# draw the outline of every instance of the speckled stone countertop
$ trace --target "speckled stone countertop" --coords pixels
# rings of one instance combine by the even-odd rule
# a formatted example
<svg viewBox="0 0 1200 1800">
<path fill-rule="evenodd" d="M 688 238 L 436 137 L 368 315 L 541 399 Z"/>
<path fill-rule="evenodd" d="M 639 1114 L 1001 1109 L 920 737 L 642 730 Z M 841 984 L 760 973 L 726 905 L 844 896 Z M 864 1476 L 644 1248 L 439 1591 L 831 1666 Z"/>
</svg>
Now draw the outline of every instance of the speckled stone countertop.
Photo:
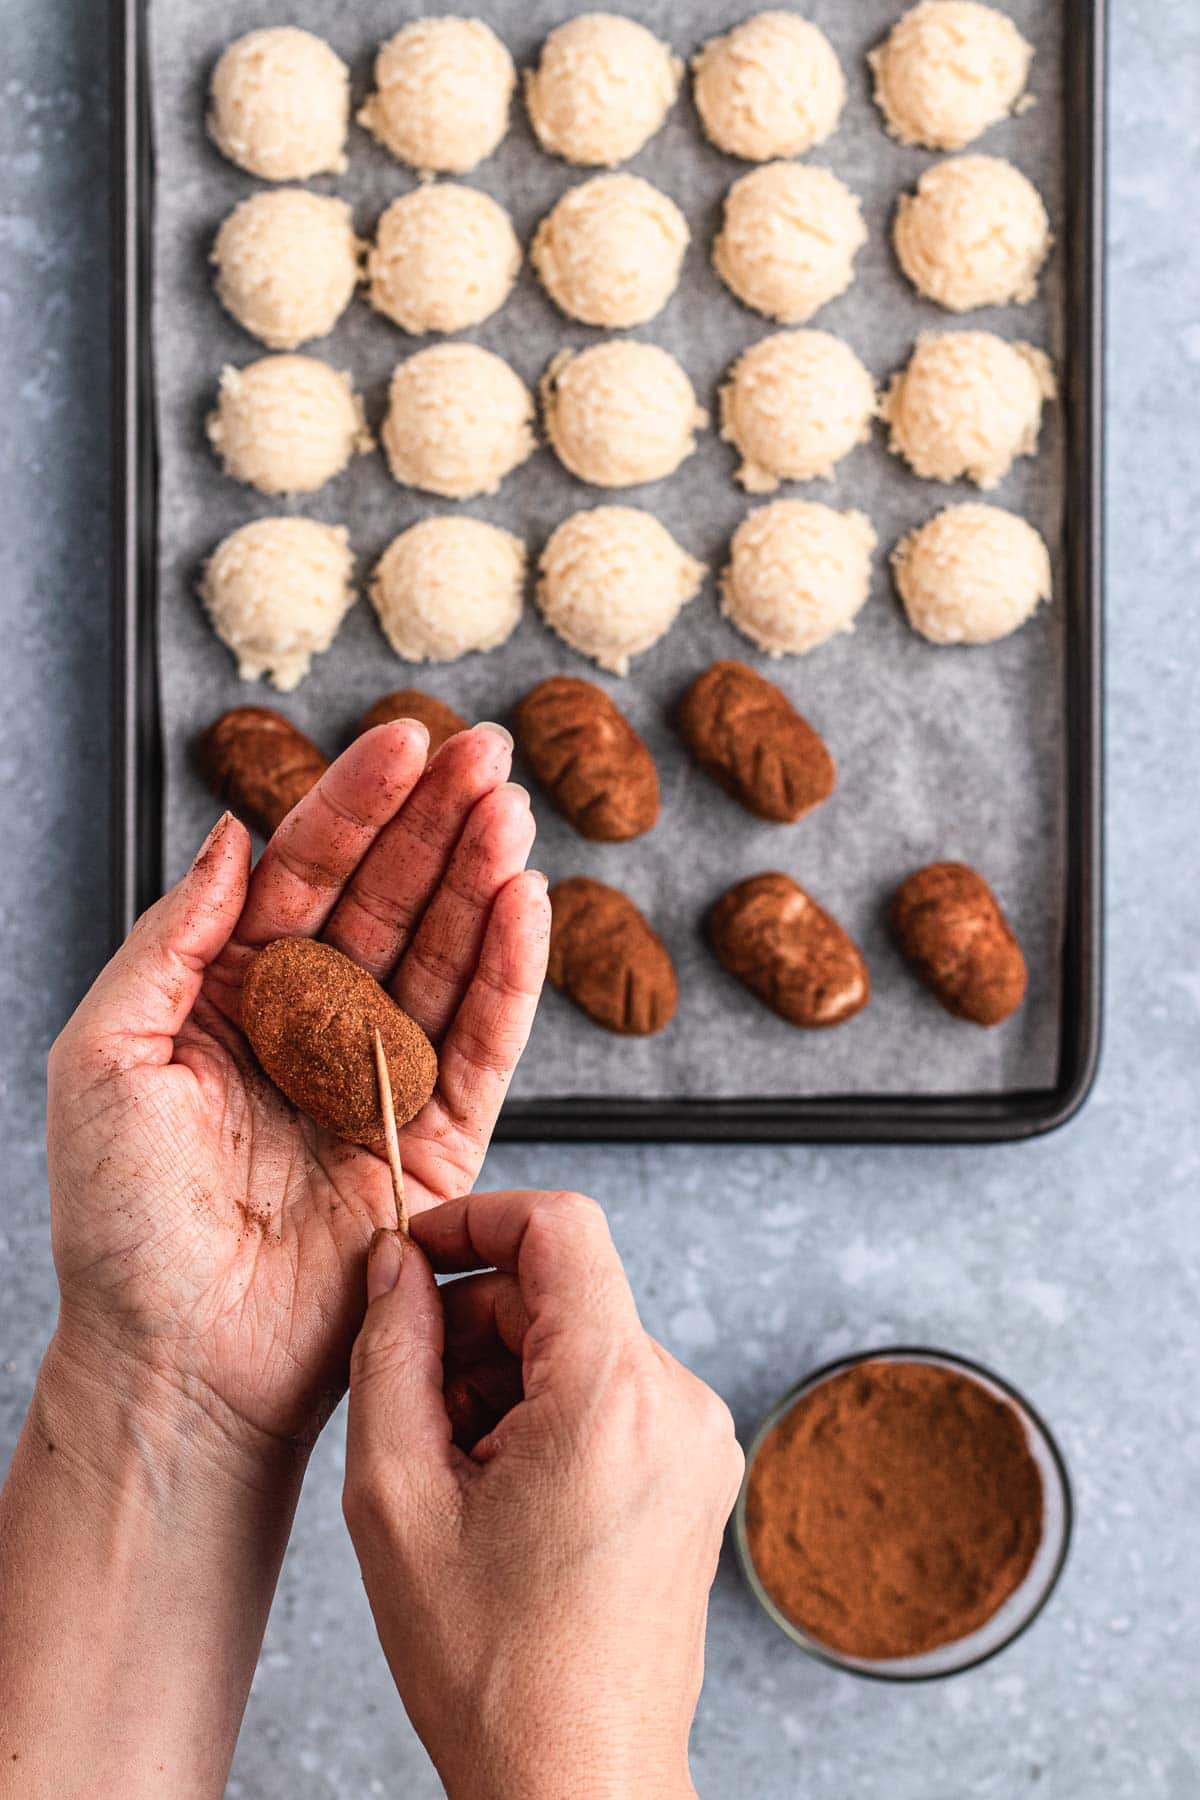
<svg viewBox="0 0 1200 1800">
<path fill-rule="evenodd" d="M 1029 1635 L 989 1667 L 946 1683 L 900 1692 L 811 1666 L 758 1616 L 727 1558 L 713 1594 L 707 1682 L 693 1736 L 696 1783 L 710 1800 L 1016 1800 L 1194 1800 L 1200 1792 L 1200 1429 L 1200 888 L 1195 799 L 1200 790 L 1200 436 L 1200 248 L 1189 225 L 1200 180 L 1200 12 L 1194 0 L 1113 0 L 1109 550 L 1109 962 L 1106 1055 L 1095 1095 L 1079 1121 L 1045 1142 L 1000 1149 L 503 1149 L 490 1159 L 487 1182 L 583 1187 L 606 1203 L 649 1328 L 727 1397 L 745 1431 L 801 1370 L 842 1351 L 890 1340 L 930 1341 L 976 1355 L 1013 1379 L 1051 1419 L 1073 1467 L 1079 1511 L 1075 1550 L 1054 1606 Z M 0 447 L 0 630 L 6 696 L 0 715 L 0 1135 L 9 1169 L 0 1210 L 0 1465 L 10 1450 L 54 1316 L 42 1142 L 44 1052 L 104 953 L 107 838 L 108 295 L 106 74 L 99 7 L 82 0 L 0 0 L 5 55 L 0 123 L 0 343 L 6 400 Z M 340 1517 L 340 1417 L 312 1464 L 229 1791 L 258 1800 L 325 1800 L 439 1792 L 387 1680 Z"/>
</svg>

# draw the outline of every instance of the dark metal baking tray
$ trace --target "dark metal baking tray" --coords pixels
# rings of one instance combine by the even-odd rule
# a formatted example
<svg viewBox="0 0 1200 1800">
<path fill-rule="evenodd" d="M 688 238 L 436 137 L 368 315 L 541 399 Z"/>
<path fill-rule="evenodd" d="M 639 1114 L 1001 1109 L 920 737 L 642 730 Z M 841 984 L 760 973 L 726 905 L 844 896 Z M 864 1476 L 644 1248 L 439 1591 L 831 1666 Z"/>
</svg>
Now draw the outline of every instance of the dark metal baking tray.
<svg viewBox="0 0 1200 1800">
<path fill-rule="evenodd" d="M 1064 6 L 1065 294 L 1068 351 L 1063 396 L 1067 441 L 1064 506 L 1065 576 L 1062 593 L 1067 647 L 1063 670 L 1066 844 L 1058 1076 L 1049 1088 L 998 1093 L 707 1100 L 577 1099 L 511 1103 L 497 1133 L 506 1140 L 956 1142 L 1007 1141 L 1035 1136 L 1067 1122 L 1084 1103 L 1095 1077 L 1101 1032 L 1103 860 L 1103 543 L 1102 522 L 1106 0 L 1067 0 Z M 162 890 L 163 763 L 157 652 L 157 460 L 154 367 L 150 318 L 154 180 L 146 0 L 115 0 L 112 12 L 115 89 L 115 416 L 117 432 L 113 604 L 115 689 L 114 936 L 119 937 Z"/>
</svg>

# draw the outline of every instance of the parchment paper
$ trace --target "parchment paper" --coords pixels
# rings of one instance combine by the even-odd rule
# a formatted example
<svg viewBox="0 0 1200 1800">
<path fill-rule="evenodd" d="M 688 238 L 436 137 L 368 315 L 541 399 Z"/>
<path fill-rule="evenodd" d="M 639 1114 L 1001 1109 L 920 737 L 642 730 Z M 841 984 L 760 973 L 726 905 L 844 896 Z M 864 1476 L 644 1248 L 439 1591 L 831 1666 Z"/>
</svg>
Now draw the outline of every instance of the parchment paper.
<svg viewBox="0 0 1200 1800">
<path fill-rule="evenodd" d="M 616 1040 L 548 990 L 514 1092 L 524 1098 L 581 1095 L 678 1097 L 983 1092 L 1050 1086 L 1056 1073 L 1063 873 L 1063 609 L 1053 605 L 1009 641 L 986 649 L 935 649 L 909 631 L 888 579 L 887 554 L 904 531 L 976 490 L 921 482 L 887 452 L 883 431 L 841 465 L 836 481 L 783 490 L 867 512 L 879 536 L 873 594 L 854 631 L 806 657 L 770 662 L 719 618 L 713 578 L 664 640 L 618 682 L 567 650 L 542 624 L 533 603 L 507 647 L 427 671 L 392 656 L 365 596 L 295 696 L 243 685 L 194 598 L 199 565 L 226 533 L 252 518 L 287 509 L 349 526 L 364 578 L 393 534 L 443 506 L 394 485 L 377 454 L 317 495 L 280 506 L 223 477 L 202 435 L 220 367 L 265 353 L 224 314 L 212 291 L 207 255 L 221 218 L 259 185 L 220 158 L 203 133 L 207 78 L 221 49 L 249 28 L 288 21 L 323 34 L 354 69 L 355 106 L 369 89 L 376 45 L 421 10 L 390 1 L 151 0 L 152 66 L 157 147 L 156 344 L 162 464 L 160 635 L 166 759 L 165 856 L 173 880 L 213 819 L 214 805 L 188 760 L 194 737 L 223 708 L 252 701 L 278 705 L 333 754 L 381 692 L 415 683 L 441 695 L 469 718 L 504 718 L 536 679 L 564 670 L 601 680 L 647 739 L 662 772 L 663 818 L 651 836 L 627 846 L 590 846 L 572 833 L 534 789 L 541 834 L 534 858 L 553 879 L 584 872 L 625 888 L 657 924 L 679 965 L 682 999 L 674 1025 L 654 1040 Z M 862 198 L 870 236 L 852 288 L 813 322 L 846 338 L 882 382 L 906 360 L 917 332 L 965 323 L 1044 345 L 1062 370 L 1061 253 L 1052 257 L 1037 303 L 955 319 L 914 295 L 892 258 L 889 227 L 897 195 L 937 158 L 889 140 L 871 98 L 865 54 L 903 10 L 899 0 L 809 0 L 803 9 L 833 40 L 851 92 L 838 133 L 809 159 L 830 165 Z M 670 709 L 689 680 L 717 656 L 741 656 L 779 682 L 832 746 L 841 775 L 835 798 L 795 828 L 757 824 L 690 765 L 670 727 Z M 869 959 L 875 994 L 868 1011 L 835 1032 L 803 1034 L 775 1019 L 714 963 L 700 929 L 708 905 L 734 880 L 770 867 L 788 870 L 845 924 Z M 978 865 L 993 883 L 1026 949 L 1030 996 L 1016 1018 L 991 1033 L 951 1020 L 919 986 L 889 942 L 887 897 L 914 866 L 950 856 Z M 708 265 L 724 192 L 747 169 L 703 140 L 686 83 L 666 128 L 629 166 L 675 197 L 694 234 L 680 287 L 666 311 L 637 333 L 677 354 L 715 418 L 719 378 L 745 347 L 776 329 L 730 296 Z M 611 495 L 576 482 L 545 447 L 492 498 L 465 509 L 523 534 L 535 559 L 551 530 L 573 510 L 610 500 L 648 507 L 716 576 L 734 527 L 754 503 L 734 482 L 735 454 L 712 433 L 672 480 Z M 1039 186 L 1057 231 L 1062 224 L 1061 15 L 1041 0 L 1007 0 L 1007 9 L 1036 47 L 1033 110 L 992 130 L 976 148 L 1012 158 Z M 587 175 L 539 151 L 518 101 L 501 151 L 468 178 L 509 207 L 523 243 L 561 192 Z M 603 334 L 560 317 L 527 268 L 508 307 L 469 336 L 508 359 L 532 387 L 555 350 L 594 342 Z M 357 301 L 330 338 L 309 350 L 352 372 L 377 427 L 392 366 L 421 346 Z M 1062 421 L 1049 407 L 1037 461 L 1023 461 L 993 497 L 1034 522 L 1050 541 L 1061 587 Z M 622 0 L 621 6 L 687 55 L 754 9 L 749 0 Z M 349 173 L 312 184 L 351 199 L 361 234 L 414 178 L 354 127 Z M 579 9 L 559 0 L 480 0 L 478 9 L 526 67 L 549 29 Z"/>
</svg>

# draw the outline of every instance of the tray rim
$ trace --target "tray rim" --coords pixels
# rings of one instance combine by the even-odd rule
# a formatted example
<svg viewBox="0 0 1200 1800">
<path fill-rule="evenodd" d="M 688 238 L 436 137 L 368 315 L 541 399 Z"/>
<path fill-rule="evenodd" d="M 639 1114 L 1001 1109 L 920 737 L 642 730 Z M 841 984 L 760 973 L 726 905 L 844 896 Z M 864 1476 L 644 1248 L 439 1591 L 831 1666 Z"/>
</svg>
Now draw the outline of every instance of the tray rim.
<svg viewBox="0 0 1200 1800">
<path fill-rule="evenodd" d="M 1068 430 L 1064 518 L 1066 580 L 1063 603 L 1072 649 L 1064 659 L 1065 749 L 1065 889 L 1058 1078 L 1051 1088 L 947 1095 L 875 1095 L 666 1100 L 578 1099 L 512 1101 L 504 1110 L 495 1133 L 496 1142 L 973 1143 L 1018 1141 L 1056 1130 L 1078 1114 L 1095 1082 L 1102 1040 L 1104 852 L 1104 549 L 1103 536 L 1107 0 L 1064 0 L 1065 66 L 1064 127 L 1068 146 L 1065 244 L 1067 329 L 1072 344 L 1064 391 Z M 112 942 L 121 942 L 137 916 L 161 893 L 162 736 L 157 693 L 157 445 L 151 303 L 154 180 L 148 61 L 147 0 L 117 0 L 110 12 L 114 82 L 114 420 L 119 433 L 113 461 L 113 791 Z"/>
</svg>

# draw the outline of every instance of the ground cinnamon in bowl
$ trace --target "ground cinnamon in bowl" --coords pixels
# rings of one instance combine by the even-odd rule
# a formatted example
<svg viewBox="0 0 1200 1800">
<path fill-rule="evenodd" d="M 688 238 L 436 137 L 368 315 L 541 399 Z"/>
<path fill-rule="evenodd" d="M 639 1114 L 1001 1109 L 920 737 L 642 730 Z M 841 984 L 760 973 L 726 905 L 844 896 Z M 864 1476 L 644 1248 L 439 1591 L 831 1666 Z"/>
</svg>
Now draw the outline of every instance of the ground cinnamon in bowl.
<svg viewBox="0 0 1200 1800">
<path fill-rule="evenodd" d="M 1043 1540 L 1045 1507 L 1043 1479 L 1017 1406 L 961 1368 L 939 1361 L 905 1360 L 899 1354 L 855 1360 L 806 1386 L 766 1431 L 753 1454 L 743 1501 L 744 1549 L 771 1604 L 807 1638 L 852 1663 L 918 1658 L 970 1636 L 988 1623 L 1024 1584 Z"/>
</svg>

